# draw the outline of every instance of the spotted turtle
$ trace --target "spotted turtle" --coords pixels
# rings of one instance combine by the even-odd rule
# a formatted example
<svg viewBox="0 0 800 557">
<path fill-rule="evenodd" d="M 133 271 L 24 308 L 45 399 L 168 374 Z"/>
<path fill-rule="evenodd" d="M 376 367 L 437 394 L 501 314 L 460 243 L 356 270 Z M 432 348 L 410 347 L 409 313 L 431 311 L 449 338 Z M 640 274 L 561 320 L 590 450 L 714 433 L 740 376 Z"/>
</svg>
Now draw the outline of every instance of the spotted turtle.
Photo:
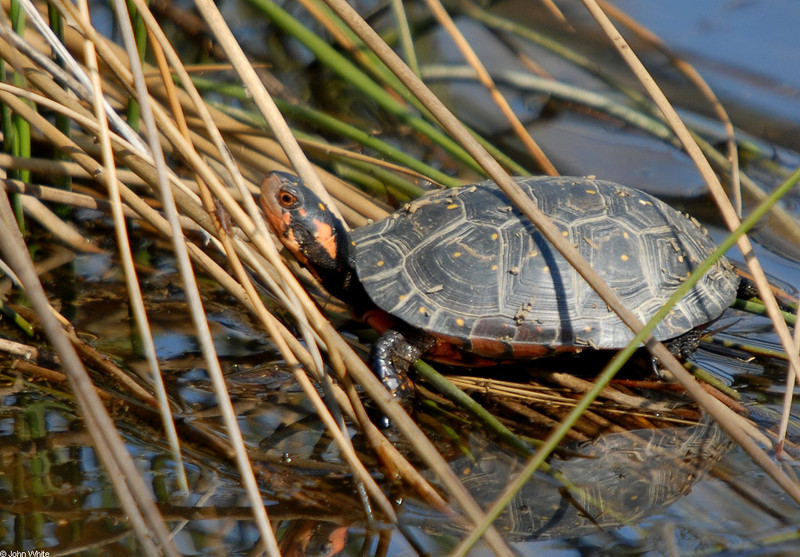
<svg viewBox="0 0 800 557">
<path fill-rule="evenodd" d="M 423 354 L 450 364 L 479 365 L 505 360 L 533 358 L 588 349 L 617 349 L 625 346 L 633 336 L 631 331 L 492 181 L 430 192 L 386 218 L 350 232 L 325 204 L 294 175 L 274 171 L 263 183 L 260 200 L 264 213 L 282 243 L 317 277 L 328 292 L 350 305 L 358 316 L 385 335 L 372 347 L 371 367 L 393 393 L 407 384 L 403 368 Z M 647 321 L 716 247 L 704 228 L 695 220 L 644 192 L 607 181 L 573 177 L 516 178 L 516 182 L 573 244 L 640 320 Z M 736 296 L 739 278 L 731 264 L 721 258 L 655 328 L 654 335 L 659 340 L 673 339 L 718 318 Z"/>
</svg>

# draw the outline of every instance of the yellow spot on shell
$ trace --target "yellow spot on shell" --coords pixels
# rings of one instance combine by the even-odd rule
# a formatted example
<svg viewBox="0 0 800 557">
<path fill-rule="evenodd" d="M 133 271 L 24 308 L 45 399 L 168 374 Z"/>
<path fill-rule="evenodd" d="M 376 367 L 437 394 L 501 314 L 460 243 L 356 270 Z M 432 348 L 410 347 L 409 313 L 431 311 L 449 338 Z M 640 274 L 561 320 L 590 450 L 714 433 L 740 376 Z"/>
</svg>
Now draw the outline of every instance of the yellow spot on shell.
<svg viewBox="0 0 800 557">
<path fill-rule="evenodd" d="M 588 189 L 587 188 L 586 193 L 591 194 L 593 195 L 597 193 L 597 191 L 592 189 Z"/>
<path fill-rule="evenodd" d="M 386 263 L 382 260 L 381 260 L 376 263 L 376 266 L 380 267 L 384 265 Z"/>
<path fill-rule="evenodd" d="M 460 257 L 462 254 L 462 253 L 457 251 L 453 253 L 453 257 L 456 258 Z"/>
<path fill-rule="evenodd" d="M 620 257 L 622 261 L 628 261 L 629 258 L 628 255 L 624 254 L 623 253 Z"/>
<path fill-rule="evenodd" d="M 545 266 L 542 268 L 542 272 L 545 273 L 549 273 L 550 271 L 549 266 Z"/>
<path fill-rule="evenodd" d="M 498 238 L 498 234 L 497 233 L 493 233 L 491 236 L 492 241 L 493 240 L 496 240 Z"/>
<path fill-rule="evenodd" d="M 406 295 L 405 294 L 401 294 L 398 296 L 398 300 L 401 301 L 403 301 L 406 297 Z"/>
<path fill-rule="evenodd" d="M 454 203 L 449 205 L 445 208 L 450 209 L 454 209 L 458 207 L 458 206 L 459 205 Z"/>
<path fill-rule="evenodd" d="M 565 229 L 562 233 L 563 236 L 567 237 L 569 234 L 570 233 L 566 230 Z"/>
<path fill-rule="evenodd" d="M 652 205 L 652 202 L 648 200 L 642 199 L 640 199 L 639 202 L 640 204 L 645 205 Z"/>
<path fill-rule="evenodd" d="M 583 331 L 588 333 L 592 331 L 592 327 L 590 326 L 585 326 Z"/>
<path fill-rule="evenodd" d="M 318 205 L 320 210 L 324 212 L 326 209 L 325 205 L 321 202 Z"/>
<path fill-rule="evenodd" d="M 498 265 L 494 264 L 491 266 L 491 270 L 493 271 L 496 271 L 498 269 Z"/>
<path fill-rule="evenodd" d="M 456 320 L 456 324 L 460 327 L 464 326 L 464 320 L 461 318 L 457 318 Z"/>
<path fill-rule="evenodd" d="M 419 310 L 419 313 L 424 315 L 428 315 L 428 311 L 426 307 L 424 306 L 420 306 L 418 312 Z"/>
</svg>

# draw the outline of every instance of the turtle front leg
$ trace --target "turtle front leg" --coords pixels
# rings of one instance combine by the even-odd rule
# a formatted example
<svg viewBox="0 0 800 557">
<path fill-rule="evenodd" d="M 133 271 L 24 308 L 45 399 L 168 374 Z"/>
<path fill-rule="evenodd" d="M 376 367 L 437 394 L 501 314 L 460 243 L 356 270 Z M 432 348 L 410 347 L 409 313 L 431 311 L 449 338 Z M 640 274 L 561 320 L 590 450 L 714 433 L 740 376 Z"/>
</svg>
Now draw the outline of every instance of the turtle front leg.
<svg viewBox="0 0 800 557">
<path fill-rule="evenodd" d="M 369 361 L 370 367 L 391 394 L 395 397 L 405 406 L 410 400 L 413 393 L 413 387 L 408 376 L 408 369 L 422 355 L 423 350 L 407 341 L 401 333 L 395 330 L 388 330 L 375 342 L 371 350 Z"/>
</svg>

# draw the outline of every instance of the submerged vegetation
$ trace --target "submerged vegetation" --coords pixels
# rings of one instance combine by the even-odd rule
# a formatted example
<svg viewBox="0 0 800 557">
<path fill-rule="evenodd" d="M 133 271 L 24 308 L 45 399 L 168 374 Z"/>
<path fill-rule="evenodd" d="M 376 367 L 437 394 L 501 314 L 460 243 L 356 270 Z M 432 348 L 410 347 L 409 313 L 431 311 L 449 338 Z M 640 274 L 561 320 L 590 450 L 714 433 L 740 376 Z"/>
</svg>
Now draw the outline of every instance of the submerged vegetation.
<svg viewBox="0 0 800 557">
<path fill-rule="evenodd" d="M 0 41 L 4 190 L 0 197 L 0 435 L 1 549 L 146 555 L 219 552 L 227 554 L 466 554 L 479 542 L 499 556 L 537 551 L 536 540 L 579 538 L 574 547 L 624 546 L 675 554 L 797 543 L 800 490 L 793 467 L 799 426 L 790 401 L 800 364 L 791 331 L 797 305 L 792 276 L 800 259 L 800 228 L 790 193 L 800 176 L 800 145 L 787 121 L 751 110 L 731 119 L 711 85 L 667 44 L 615 7 L 589 0 L 556 8 L 552 3 L 392 2 L 354 8 L 344 0 L 228 3 L 184 3 L 131 1 L 102 4 L 6 1 Z M 363 362 L 373 336 L 274 243 L 257 206 L 259 184 L 271 170 L 293 171 L 337 207 L 351 228 L 376 220 L 427 190 L 490 178 L 510 189 L 508 175 L 555 174 L 595 175 L 651 190 L 713 227 L 720 246 L 707 265 L 727 252 L 756 285 L 754 300 L 741 300 L 707 331 L 700 350 L 683 364 L 647 335 L 657 323 L 640 324 L 562 237 L 552 241 L 638 335 L 626 350 L 474 371 L 416 364 L 418 397 L 411 415 L 392 399 Z M 738 533 L 665 513 L 710 471 L 717 482 L 769 519 Z M 388 416 L 393 426 L 382 431 L 371 420 L 377 414 Z M 548 225 L 534 212 L 530 218 L 547 234 Z M 622 525 L 632 527 L 627 538 L 612 534 Z M 740 460 L 719 464 L 734 449 Z M 745 459 L 755 472 L 736 470 Z"/>
</svg>

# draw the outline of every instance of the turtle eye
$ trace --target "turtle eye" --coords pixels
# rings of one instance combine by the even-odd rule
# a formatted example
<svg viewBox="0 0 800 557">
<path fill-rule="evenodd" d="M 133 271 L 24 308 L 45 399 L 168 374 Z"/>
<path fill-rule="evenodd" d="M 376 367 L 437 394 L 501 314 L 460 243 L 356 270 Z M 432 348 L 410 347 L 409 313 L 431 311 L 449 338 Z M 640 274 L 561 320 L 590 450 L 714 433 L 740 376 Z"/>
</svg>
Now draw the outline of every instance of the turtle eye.
<svg viewBox="0 0 800 557">
<path fill-rule="evenodd" d="M 277 198 L 280 205 L 285 208 L 290 208 L 296 204 L 297 200 L 297 196 L 290 191 L 283 189 L 278 193 Z"/>
</svg>

